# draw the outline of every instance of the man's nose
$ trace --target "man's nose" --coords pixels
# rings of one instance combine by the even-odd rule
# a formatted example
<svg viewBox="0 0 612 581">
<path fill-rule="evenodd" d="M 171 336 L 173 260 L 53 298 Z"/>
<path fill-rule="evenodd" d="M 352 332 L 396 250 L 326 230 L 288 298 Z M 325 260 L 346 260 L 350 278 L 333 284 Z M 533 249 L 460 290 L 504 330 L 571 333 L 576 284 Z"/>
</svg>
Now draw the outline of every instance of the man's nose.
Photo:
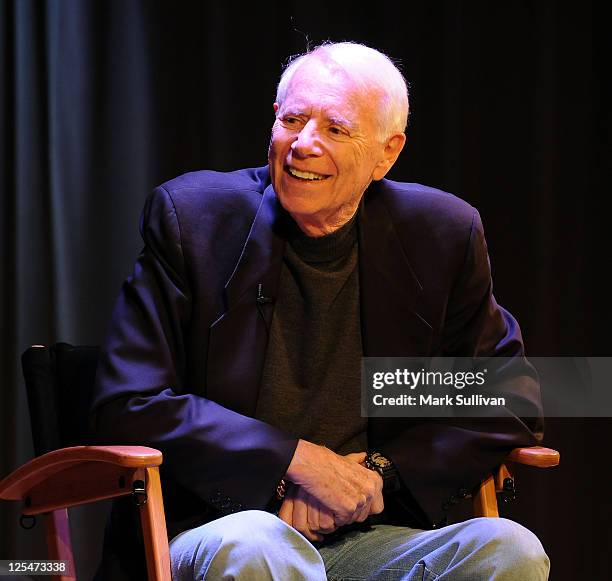
<svg viewBox="0 0 612 581">
<path fill-rule="evenodd" d="M 291 145 L 292 152 L 299 157 L 317 157 L 322 155 L 322 149 L 318 129 L 310 120 L 301 130 Z"/>
</svg>

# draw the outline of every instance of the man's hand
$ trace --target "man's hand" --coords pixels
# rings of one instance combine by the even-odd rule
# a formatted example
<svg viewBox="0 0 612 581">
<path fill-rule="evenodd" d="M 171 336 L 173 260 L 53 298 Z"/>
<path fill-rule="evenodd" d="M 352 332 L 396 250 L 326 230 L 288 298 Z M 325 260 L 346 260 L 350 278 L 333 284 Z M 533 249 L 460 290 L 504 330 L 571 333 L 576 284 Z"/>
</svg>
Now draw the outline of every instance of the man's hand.
<svg viewBox="0 0 612 581">
<path fill-rule="evenodd" d="M 294 528 L 311 541 L 319 541 L 323 540 L 323 535 L 337 530 L 332 513 L 314 498 L 306 492 L 301 487 L 294 485 L 290 485 L 282 505 L 279 512 L 279 517 L 285 522 Z"/>
<path fill-rule="evenodd" d="M 327 515 L 332 515 L 334 528 L 355 522 L 363 522 L 369 515 L 382 512 L 384 505 L 382 494 L 383 481 L 379 474 L 364 467 L 365 453 L 357 453 L 341 456 L 322 446 L 316 445 L 304 440 L 299 440 L 297 448 L 286 474 L 286 478 L 301 488 L 298 494 L 301 499 L 298 515 L 302 515 L 304 511 L 302 503 L 306 505 L 306 513 L 312 503 L 313 524 L 316 520 L 314 504 L 325 509 L 324 521 L 326 525 L 325 530 L 329 529 Z M 300 523 L 309 521 L 299 516 Z M 292 509 L 295 509 L 296 500 L 294 498 Z M 314 532 L 324 531 L 314 528 Z M 290 509 L 286 507 L 284 515 Z"/>
</svg>

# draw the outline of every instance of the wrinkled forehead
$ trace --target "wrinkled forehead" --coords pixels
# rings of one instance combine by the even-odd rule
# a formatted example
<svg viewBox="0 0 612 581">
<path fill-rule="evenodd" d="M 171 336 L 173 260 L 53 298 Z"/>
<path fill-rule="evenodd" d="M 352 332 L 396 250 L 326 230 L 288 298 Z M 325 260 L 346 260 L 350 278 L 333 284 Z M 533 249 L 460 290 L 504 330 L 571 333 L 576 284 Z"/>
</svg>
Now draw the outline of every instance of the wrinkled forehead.
<svg viewBox="0 0 612 581">
<path fill-rule="evenodd" d="M 355 83 L 346 70 L 330 59 L 322 59 L 309 55 L 298 65 L 292 75 L 287 88 L 287 94 L 291 94 L 295 89 L 296 85 L 302 87 L 305 85 L 313 88 L 325 86 L 329 88 L 338 87 L 338 89 L 350 89 Z"/>
<path fill-rule="evenodd" d="M 298 66 L 290 79 L 281 108 L 282 112 L 297 112 L 296 109 L 308 110 L 314 107 L 322 109 L 332 118 L 340 118 L 344 117 L 346 122 L 358 123 L 365 117 L 371 118 L 375 113 L 376 91 L 350 74 L 342 67 L 330 59 L 323 59 L 312 56 Z"/>
<path fill-rule="evenodd" d="M 346 128 L 353 132 L 360 132 L 367 131 L 368 127 L 363 114 L 359 110 L 347 107 L 342 107 L 331 101 L 329 103 L 319 102 L 316 106 L 306 100 L 297 98 L 295 100 L 288 98 L 280 109 L 279 113 L 284 116 L 307 116 L 305 117 L 317 116 L 321 117 L 323 121 L 332 125 L 338 125 Z"/>
</svg>

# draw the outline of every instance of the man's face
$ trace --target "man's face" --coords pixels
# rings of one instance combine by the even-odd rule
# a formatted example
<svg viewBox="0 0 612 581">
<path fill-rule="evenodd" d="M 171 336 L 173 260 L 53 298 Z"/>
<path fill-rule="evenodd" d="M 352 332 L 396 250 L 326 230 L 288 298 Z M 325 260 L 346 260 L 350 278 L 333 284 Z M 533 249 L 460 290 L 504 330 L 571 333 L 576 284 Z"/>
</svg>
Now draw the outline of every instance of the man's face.
<svg viewBox="0 0 612 581">
<path fill-rule="evenodd" d="M 332 231 L 347 221 L 355 212 L 362 194 L 373 179 L 382 179 L 389 167 L 385 144 L 378 141 L 377 92 L 362 89 L 343 72 L 332 72 L 314 57 L 300 66 L 291 79 L 285 99 L 281 106 L 274 105 L 277 117 L 273 126 L 269 154 L 269 161 L 272 183 L 282 205 L 308 235 L 320 235 Z"/>
</svg>

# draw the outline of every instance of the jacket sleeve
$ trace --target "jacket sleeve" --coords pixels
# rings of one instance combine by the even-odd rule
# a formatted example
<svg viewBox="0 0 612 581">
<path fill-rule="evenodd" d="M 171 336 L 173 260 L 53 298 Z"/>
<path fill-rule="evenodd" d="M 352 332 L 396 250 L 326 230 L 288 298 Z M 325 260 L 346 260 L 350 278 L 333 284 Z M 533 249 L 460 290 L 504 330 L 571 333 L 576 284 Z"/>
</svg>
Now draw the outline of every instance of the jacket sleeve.
<svg viewBox="0 0 612 581">
<path fill-rule="evenodd" d="M 164 188 L 158 188 L 148 199 L 141 218 L 141 232 L 145 245 L 136 263 L 133 274 L 124 284 L 115 308 L 106 342 L 98 368 L 93 405 L 92 425 L 98 443 L 144 445 L 159 449 L 164 455 L 163 473 L 224 514 L 245 508 L 264 508 L 271 498 L 293 455 L 298 441 L 270 425 L 227 409 L 197 393 L 198 386 L 186 386 L 186 345 L 192 312 L 192 294 L 182 246 L 180 227 L 172 197 Z"/>
<path fill-rule="evenodd" d="M 503 357 L 505 362 L 504 375 L 508 380 L 499 382 L 499 389 L 508 396 L 500 417 L 441 419 L 408 419 L 406 429 L 380 447 L 393 459 L 406 486 L 413 498 L 423 510 L 429 524 L 444 523 L 448 510 L 473 489 L 515 447 L 536 445 L 542 440 L 543 426 L 539 385 L 536 372 L 524 357 L 522 338 L 518 324 L 511 314 L 497 304 L 493 295 L 489 260 L 482 224 L 478 212 L 474 210 L 463 267 L 450 294 L 445 319 L 440 352 L 444 356 L 469 357 Z"/>
</svg>

